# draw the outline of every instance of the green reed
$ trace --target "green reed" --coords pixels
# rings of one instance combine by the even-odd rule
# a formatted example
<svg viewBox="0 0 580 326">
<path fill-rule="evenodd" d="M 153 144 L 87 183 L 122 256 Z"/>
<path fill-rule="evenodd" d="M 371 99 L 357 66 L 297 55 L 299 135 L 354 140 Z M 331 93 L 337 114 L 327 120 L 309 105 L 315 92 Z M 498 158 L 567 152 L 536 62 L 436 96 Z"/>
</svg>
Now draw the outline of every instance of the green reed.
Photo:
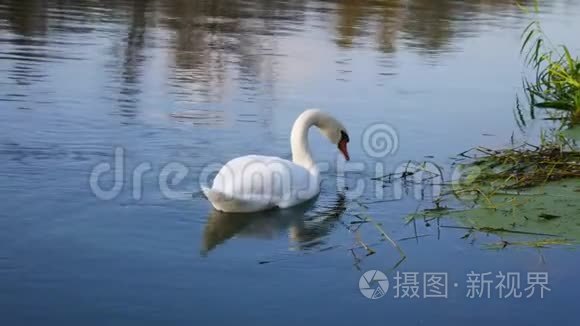
<svg viewBox="0 0 580 326">
<path fill-rule="evenodd" d="M 563 119 L 568 125 L 580 124 L 580 59 L 572 55 L 566 45 L 554 46 L 543 31 L 539 20 L 533 20 L 525 29 L 522 34 L 521 54 L 525 56 L 525 62 L 534 69 L 535 75 L 532 80 L 524 79 L 524 88 L 528 96 L 531 105 L 536 108 L 551 109 L 552 113 L 555 113 L 555 117 Z M 538 5 L 533 8 L 538 12 Z M 525 11 L 530 11 L 524 8 Z"/>
</svg>

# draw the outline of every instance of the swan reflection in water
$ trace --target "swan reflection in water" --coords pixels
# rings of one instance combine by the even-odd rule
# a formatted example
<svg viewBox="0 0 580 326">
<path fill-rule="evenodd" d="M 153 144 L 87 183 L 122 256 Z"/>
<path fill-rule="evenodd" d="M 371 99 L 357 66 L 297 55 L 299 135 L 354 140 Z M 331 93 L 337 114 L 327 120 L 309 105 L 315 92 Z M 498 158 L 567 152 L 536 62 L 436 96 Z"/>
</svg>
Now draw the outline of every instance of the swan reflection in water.
<svg viewBox="0 0 580 326">
<path fill-rule="evenodd" d="M 322 204 L 313 209 L 313 203 L 317 200 L 315 198 L 303 204 L 291 208 L 244 214 L 234 213 L 226 213 L 215 210 L 211 210 L 204 232 L 201 254 L 205 255 L 234 236 L 268 239 L 276 238 L 287 231 L 290 241 L 294 243 L 297 249 L 304 250 L 319 246 L 324 242 L 323 238 L 330 233 L 346 209 L 344 194 L 339 194 L 336 199 Z"/>
</svg>

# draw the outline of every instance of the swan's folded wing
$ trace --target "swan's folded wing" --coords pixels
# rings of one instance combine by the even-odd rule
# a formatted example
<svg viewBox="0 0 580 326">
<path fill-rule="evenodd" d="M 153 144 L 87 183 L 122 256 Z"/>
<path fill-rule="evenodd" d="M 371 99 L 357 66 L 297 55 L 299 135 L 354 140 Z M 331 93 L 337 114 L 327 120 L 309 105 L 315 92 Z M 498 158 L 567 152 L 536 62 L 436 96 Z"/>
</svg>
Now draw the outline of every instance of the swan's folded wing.
<svg viewBox="0 0 580 326">
<path fill-rule="evenodd" d="M 217 210 L 225 212 L 254 212 L 275 207 L 268 201 L 258 197 L 252 198 L 239 198 L 233 197 L 213 189 L 202 187 L 202 190 L 204 194 L 212 204 L 213 207 Z"/>
<path fill-rule="evenodd" d="M 282 158 L 266 156 L 250 155 L 237 158 L 227 163 L 219 172 L 215 179 L 211 190 L 230 198 L 234 198 L 242 202 L 266 206 L 288 207 L 307 200 L 315 196 L 319 190 L 319 182 L 318 177 L 302 167 Z"/>
</svg>

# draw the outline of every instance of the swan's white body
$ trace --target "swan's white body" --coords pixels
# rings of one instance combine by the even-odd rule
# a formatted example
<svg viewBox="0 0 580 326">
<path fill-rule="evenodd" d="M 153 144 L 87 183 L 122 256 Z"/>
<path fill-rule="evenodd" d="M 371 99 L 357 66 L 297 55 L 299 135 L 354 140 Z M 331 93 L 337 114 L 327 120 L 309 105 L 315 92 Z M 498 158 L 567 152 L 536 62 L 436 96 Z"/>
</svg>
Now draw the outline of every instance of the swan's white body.
<svg viewBox="0 0 580 326">
<path fill-rule="evenodd" d="M 212 189 L 202 188 L 206 196 L 217 210 L 228 212 L 256 212 L 276 207 L 283 208 L 291 207 L 316 196 L 319 192 L 320 177 L 317 169 L 308 170 L 290 161 L 277 157 L 253 155 L 247 155 L 230 160 L 219 172 L 214 180 Z"/>
<path fill-rule="evenodd" d="M 320 174 L 312 157 L 307 140 L 309 127 L 313 125 L 319 127 L 321 131 L 331 142 L 338 143 L 342 141 L 342 134 L 346 135 L 345 129 L 338 121 L 319 110 L 312 109 L 304 112 L 295 121 L 291 134 L 292 161 L 272 156 L 249 155 L 236 158 L 225 164 L 220 170 L 214 180 L 211 188 L 202 186 L 202 191 L 212 204 L 215 209 L 226 212 L 257 212 L 277 207 L 284 208 L 294 206 L 313 198 L 320 192 Z M 348 157 L 345 145 L 343 154 Z"/>
</svg>

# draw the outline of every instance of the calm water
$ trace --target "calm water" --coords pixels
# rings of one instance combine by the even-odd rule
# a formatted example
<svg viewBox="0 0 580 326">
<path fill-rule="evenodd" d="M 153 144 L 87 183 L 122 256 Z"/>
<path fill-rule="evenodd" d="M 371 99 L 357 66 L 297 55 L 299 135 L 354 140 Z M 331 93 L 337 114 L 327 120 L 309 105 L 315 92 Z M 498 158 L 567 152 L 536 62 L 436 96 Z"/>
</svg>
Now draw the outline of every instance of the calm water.
<svg viewBox="0 0 580 326">
<path fill-rule="evenodd" d="M 495 236 L 481 234 L 466 240 L 464 230 L 437 228 L 434 222 L 405 225 L 404 217 L 417 209 L 430 207 L 428 192 L 423 199 L 411 187 L 396 201 L 387 188 L 380 203 L 372 181 L 378 163 L 387 173 L 408 160 L 429 160 L 449 172 L 450 157 L 475 145 L 504 146 L 514 132 L 520 138 L 534 137 L 538 122 L 530 121 L 520 130 L 512 109 L 521 84 L 520 32 L 528 21 L 511 1 L 394 0 L 390 1 L 66 1 L 0 0 L 0 325 L 143 325 L 165 323 L 187 325 L 197 322 L 217 324 L 292 325 L 299 323 L 345 325 L 360 324 L 435 325 L 445 323 L 483 325 L 510 320 L 513 325 L 575 324 L 579 264 L 577 250 L 511 248 L 501 251 L 486 250 L 482 244 L 500 240 Z M 353 163 L 365 163 L 362 170 L 337 179 L 334 166 L 325 174 L 322 192 L 316 203 L 290 211 L 242 217 L 219 214 L 199 195 L 198 176 L 208 166 L 248 152 L 290 157 L 289 132 L 294 118 L 306 107 L 322 107 L 347 124 L 351 138 L 350 150 Z M 380 301 L 363 298 L 357 284 L 365 270 L 378 269 L 393 277 L 398 255 L 371 224 L 352 224 L 359 212 L 372 216 L 396 240 L 419 234 L 427 236 L 398 242 L 408 257 L 396 270 L 403 272 L 448 272 L 449 299 L 395 299 L 393 286 Z M 549 272 L 551 290 L 545 298 L 515 299 L 467 299 L 466 274 L 472 272 Z M 580 28 L 580 2 L 562 0 L 542 2 L 542 19 L 548 33 L 578 51 L 577 33 Z M 91 190 L 89 179 L 95 165 L 114 162 L 115 149 L 123 148 L 122 187 L 117 197 L 104 201 Z M 374 123 L 386 123 L 397 131 L 398 147 L 394 154 L 375 159 L 364 153 L 362 132 Z M 186 177 L 163 191 L 158 184 L 168 163 L 186 167 Z M 318 159 L 335 162 L 336 150 L 314 131 L 310 138 Z M 340 183 L 352 187 L 357 180 L 367 180 L 363 196 L 354 201 Z M 361 237 L 378 252 L 366 257 L 364 248 L 350 251 Z M 139 166 L 151 167 L 134 186 L 133 170 Z M 101 179 L 104 189 L 112 186 L 112 172 Z"/>
</svg>

